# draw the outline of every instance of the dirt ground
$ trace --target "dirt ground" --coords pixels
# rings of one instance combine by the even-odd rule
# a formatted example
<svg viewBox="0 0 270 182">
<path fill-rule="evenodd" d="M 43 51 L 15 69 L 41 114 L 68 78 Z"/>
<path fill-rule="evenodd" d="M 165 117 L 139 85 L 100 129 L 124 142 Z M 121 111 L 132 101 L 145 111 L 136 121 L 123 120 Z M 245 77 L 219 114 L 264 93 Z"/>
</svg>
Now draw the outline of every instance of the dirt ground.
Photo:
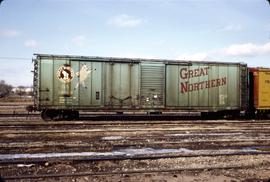
<svg viewBox="0 0 270 182">
<path fill-rule="evenodd" d="M 14 179 L 5 181 L 41 181 L 82 182 L 86 181 L 101 182 L 107 181 L 126 182 L 172 182 L 187 181 L 197 182 L 202 181 L 219 182 L 229 182 L 244 181 L 248 182 L 259 181 L 270 181 L 270 156 L 269 152 L 270 146 L 270 121 L 228 121 L 224 120 L 218 121 L 167 121 L 161 122 L 135 121 L 93 122 L 89 121 L 45 122 L 40 120 L 18 119 L 2 118 L 0 122 L 0 171 L 2 181 L 10 177 L 15 176 L 55 175 L 60 177 Z M 66 154 L 82 153 L 89 152 L 88 158 L 96 157 L 102 155 L 106 156 L 126 152 L 124 156 L 145 155 L 164 155 L 167 151 L 171 154 L 192 155 L 196 156 L 169 158 L 130 160 L 131 159 L 119 160 L 82 161 L 76 162 L 70 160 L 68 156 L 60 157 L 47 156 L 44 163 L 34 163 L 28 162 L 23 155 L 33 156 L 35 155 Z M 26 162 L 13 164 L 3 163 L 7 155 L 20 155 Z M 244 152 L 244 154 L 221 155 L 229 152 Z M 60 174 L 68 174 L 77 176 L 64 177 Z M 147 171 L 142 173 L 137 171 Z M 118 174 L 108 174 L 114 172 Z"/>
<path fill-rule="evenodd" d="M 90 182 L 88 181 L 95 182 L 241 182 L 266 182 L 270 181 L 270 171 L 265 169 L 259 169 L 255 172 L 254 170 L 214 170 L 206 171 L 208 170 L 202 171 L 187 171 L 168 173 L 156 173 L 134 174 L 111 175 L 99 176 L 89 176 L 66 178 L 68 177 L 58 178 L 43 178 L 32 180 L 35 181 L 44 181 L 53 182 L 57 181 L 62 182 Z M 28 180 L 20 180 L 23 181 L 30 181 Z"/>
</svg>

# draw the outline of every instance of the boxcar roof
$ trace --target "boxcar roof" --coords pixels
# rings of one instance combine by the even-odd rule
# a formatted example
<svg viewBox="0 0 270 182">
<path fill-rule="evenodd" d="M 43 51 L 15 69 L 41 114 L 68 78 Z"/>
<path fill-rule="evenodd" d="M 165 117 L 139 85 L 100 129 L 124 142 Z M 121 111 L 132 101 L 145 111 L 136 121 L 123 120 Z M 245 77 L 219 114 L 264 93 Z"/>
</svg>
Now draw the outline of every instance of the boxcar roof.
<svg viewBox="0 0 270 182">
<path fill-rule="evenodd" d="M 36 53 L 34 54 L 37 58 L 54 59 L 67 59 L 81 61 L 89 61 L 108 62 L 119 62 L 132 63 L 151 62 L 161 62 L 167 64 L 179 64 L 190 65 L 196 63 L 201 64 L 205 63 L 206 64 L 231 64 L 236 65 L 234 64 L 240 65 L 238 64 L 246 65 L 246 63 L 240 62 L 223 62 L 211 61 L 185 60 L 162 59 L 158 59 L 138 58 L 133 58 L 113 57 L 107 57 L 89 56 L 85 56 L 65 55 L 61 55 L 43 54 Z"/>
</svg>

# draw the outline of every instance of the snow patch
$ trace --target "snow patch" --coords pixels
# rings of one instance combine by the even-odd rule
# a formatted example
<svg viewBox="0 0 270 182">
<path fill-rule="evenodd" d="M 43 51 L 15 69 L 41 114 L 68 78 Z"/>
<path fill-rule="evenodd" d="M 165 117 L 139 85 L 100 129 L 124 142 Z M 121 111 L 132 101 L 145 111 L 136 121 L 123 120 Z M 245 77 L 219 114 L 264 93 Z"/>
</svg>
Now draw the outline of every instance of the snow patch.
<svg viewBox="0 0 270 182">
<path fill-rule="evenodd" d="M 242 135 L 242 133 L 204 133 L 206 134 L 200 133 L 184 133 L 180 134 L 169 134 L 164 136 L 230 136 L 235 135 L 233 136 L 238 135 Z"/>
<path fill-rule="evenodd" d="M 141 155 L 152 154 L 156 154 L 173 153 L 189 153 L 193 151 L 188 149 L 183 148 L 177 149 L 159 149 L 147 148 L 143 148 L 141 149 L 123 149 L 118 151 L 126 154 L 124 155 L 131 156 Z"/>
<path fill-rule="evenodd" d="M 105 137 L 102 137 L 102 140 L 120 140 L 125 139 L 121 136 L 109 136 Z"/>
<path fill-rule="evenodd" d="M 189 153 L 193 151 L 184 148 L 176 149 L 158 149 L 148 148 L 144 148 L 142 149 L 122 149 L 117 151 L 107 152 L 84 152 L 64 153 L 47 153 L 27 154 L 0 154 L 0 160 L 13 159 L 18 159 L 25 158 L 23 159 L 44 158 L 48 158 L 67 157 L 106 157 L 111 156 L 115 157 L 120 156 L 134 156 L 139 155 L 154 154 L 173 153 Z"/>
<path fill-rule="evenodd" d="M 190 150 L 185 148 L 173 149 L 155 149 L 151 148 L 133 149 L 123 149 L 115 151 L 109 152 L 85 152 L 63 153 L 47 153 L 25 154 L 0 154 L 0 160 L 28 159 L 43 158 L 50 158 L 71 157 L 89 157 L 93 158 L 112 157 L 134 157 L 142 155 L 161 154 L 176 154 L 195 155 L 199 155 L 220 154 L 230 154 L 239 153 L 261 152 L 256 149 L 252 148 L 246 148 L 239 149 L 209 150 Z"/>
</svg>

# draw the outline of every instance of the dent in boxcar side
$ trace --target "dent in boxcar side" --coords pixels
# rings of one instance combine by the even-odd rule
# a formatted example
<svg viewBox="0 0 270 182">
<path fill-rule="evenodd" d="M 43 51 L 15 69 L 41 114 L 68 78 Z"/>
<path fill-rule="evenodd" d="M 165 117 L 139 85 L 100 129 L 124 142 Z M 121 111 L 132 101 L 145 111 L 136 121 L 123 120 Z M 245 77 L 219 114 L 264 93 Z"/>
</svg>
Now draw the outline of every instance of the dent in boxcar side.
<svg viewBox="0 0 270 182">
<path fill-rule="evenodd" d="M 86 107 L 97 107 L 101 105 L 102 105 L 102 71 L 103 63 L 99 62 L 89 61 L 81 61 L 73 60 L 72 64 L 74 68 L 77 72 L 75 73 L 76 75 L 72 83 L 73 90 L 74 104 L 74 105 Z"/>
<path fill-rule="evenodd" d="M 105 95 L 105 106 L 111 108 L 134 108 L 138 107 L 139 103 L 139 64 L 133 63 L 132 64 L 128 63 L 105 63 L 104 76 L 105 83 L 104 87 Z"/>
</svg>

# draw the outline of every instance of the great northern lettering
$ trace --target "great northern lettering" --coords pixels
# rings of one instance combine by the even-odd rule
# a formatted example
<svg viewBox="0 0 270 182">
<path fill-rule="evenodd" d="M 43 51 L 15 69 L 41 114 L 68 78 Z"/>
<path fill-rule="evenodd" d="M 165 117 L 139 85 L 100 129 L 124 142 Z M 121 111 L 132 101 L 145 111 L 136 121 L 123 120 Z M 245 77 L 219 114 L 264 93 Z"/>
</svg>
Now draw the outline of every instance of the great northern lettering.
<svg viewBox="0 0 270 182">
<path fill-rule="evenodd" d="M 215 87 L 219 87 L 227 84 L 227 80 L 228 81 L 226 76 L 224 77 L 208 80 L 192 83 L 190 83 L 190 78 L 203 77 L 208 76 L 210 67 L 202 67 L 204 68 L 200 68 L 192 69 L 184 68 L 180 69 L 180 76 L 181 80 L 180 85 L 180 89 L 181 93 L 183 93 L 195 91 L 212 88 Z"/>
</svg>

